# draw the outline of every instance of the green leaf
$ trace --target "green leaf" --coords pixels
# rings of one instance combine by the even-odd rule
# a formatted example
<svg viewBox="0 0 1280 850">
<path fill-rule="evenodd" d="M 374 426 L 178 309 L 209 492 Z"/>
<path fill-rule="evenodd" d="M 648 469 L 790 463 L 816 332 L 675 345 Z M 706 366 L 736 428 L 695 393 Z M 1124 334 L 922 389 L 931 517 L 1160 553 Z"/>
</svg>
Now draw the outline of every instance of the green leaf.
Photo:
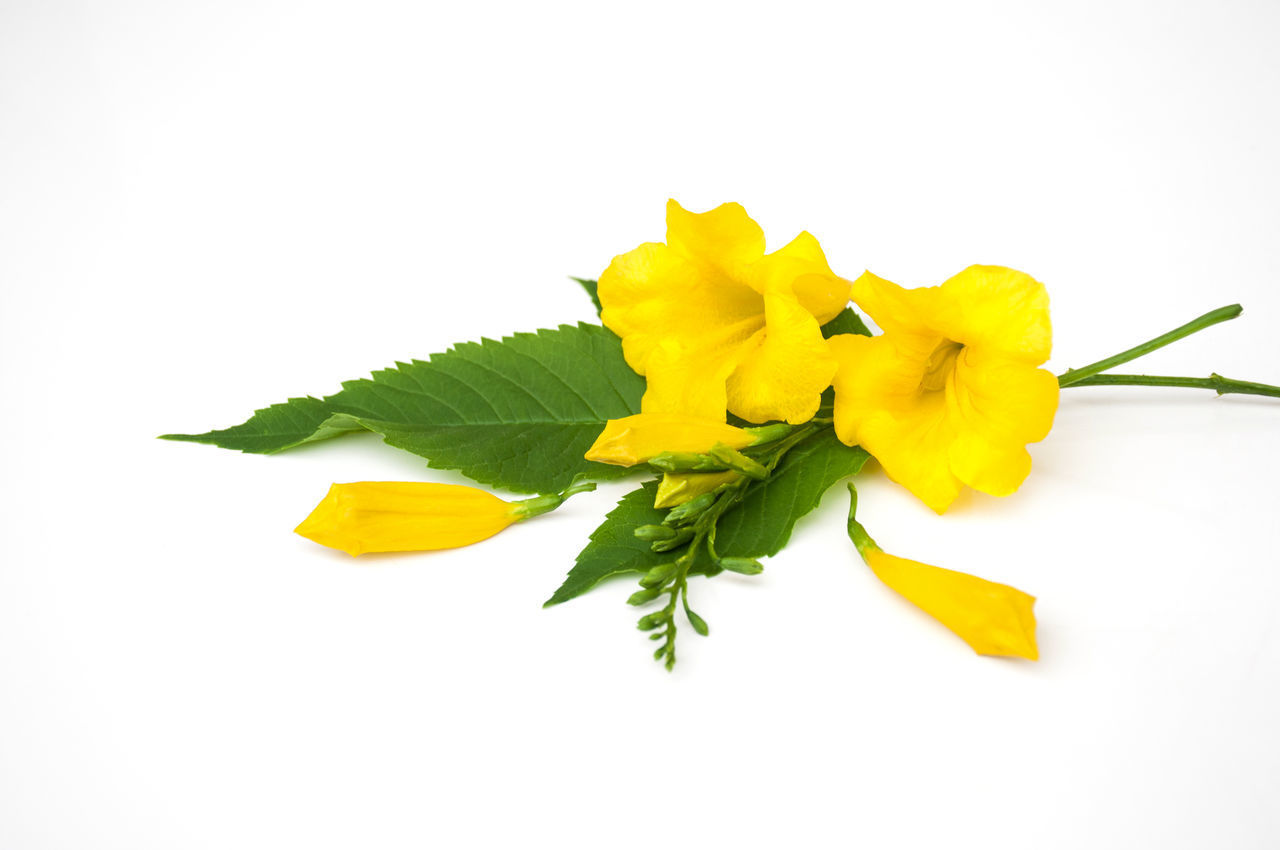
<svg viewBox="0 0 1280 850">
<path fill-rule="evenodd" d="M 575 564 L 558 590 L 544 603 L 544 607 L 561 603 L 584 593 L 609 576 L 628 572 L 645 572 L 660 564 L 674 560 L 675 556 L 653 552 L 650 547 L 652 542 L 635 537 L 634 530 L 640 526 L 661 524 L 666 512 L 653 508 L 658 482 L 649 481 L 624 496 L 601 524 L 590 536 L 588 544 L 578 556 Z"/>
<path fill-rule="evenodd" d="M 597 281 L 593 280 L 573 277 L 572 279 L 575 281 L 584 289 L 594 305 L 598 316 L 602 310 L 602 306 L 598 294 L 598 286 Z"/>
<path fill-rule="evenodd" d="M 717 551 L 720 555 L 753 558 L 773 555 L 786 544 L 797 520 L 817 507 L 823 494 L 835 483 L 859 472 L 869 456 L 861 447 L 849 447 L 839 442 L 832 430 L 825 429 L 798 444 L 788 452 L 767 481 L 750 489 L 741 503 L 722 517 L 718 524 L 716 538 Z"/>
<path fill-rule="evenodd" d="M 272 453 L 363 428 L 380 434 L 388 444 L 426 457 L 431 467 L 457 470 L 478 482 L 521 492 L 554 492 L 566 488 L 579 473 L 597 479 L 627 474 L 625 469 L 585 461 L 583 456 L 608 420 L 638 413 L 645 382 L 626 365 L 618 337 L 600 326 L 582 324 L 475 343 L 463 343 L 426 361 L 402 362 L 367 379 L 345 382 L 341 392 L 323 399 L 297 398 L 258 411 L 248 421 L 232 428 L 195 435 L 171 434 L 163 438 L 213 444 L 252 453 Z"/>
<path fill-rule="evenodd" d="M 834 318 L 821 328 L 824 339 L 839 334 L 858 334 L 868 336 L 873 335 L 864 323 L 858 313 L 850 307 L 846 307 Z"/>
<path fill-rule="evenodd" d="M 717 524 L 716 549 L 720 556 L 751 558 L 773 555 L 785 545 L 796 522 L 817 506 L 823 494 L 837 481 L 858 473 L 869 456 L 861 447 L 848 447 L 839 442 L 831 430 L 826 429 L 797 444 L 784 457 L 768 480 L 751 486 L 742 502 L 724 515 Z M 593 533 L 565 580 L 545 605 L 554 605 L 581 595 L 611 575 L 645 572 L 673 558 L 672 554 L 652 552 L 649 541 L 636 538 L 633 531 L 639 526 L 660 524 L 665 513 L 653 507 L 658 482 L 652 481 L 626 495 Z"/>
</svg>

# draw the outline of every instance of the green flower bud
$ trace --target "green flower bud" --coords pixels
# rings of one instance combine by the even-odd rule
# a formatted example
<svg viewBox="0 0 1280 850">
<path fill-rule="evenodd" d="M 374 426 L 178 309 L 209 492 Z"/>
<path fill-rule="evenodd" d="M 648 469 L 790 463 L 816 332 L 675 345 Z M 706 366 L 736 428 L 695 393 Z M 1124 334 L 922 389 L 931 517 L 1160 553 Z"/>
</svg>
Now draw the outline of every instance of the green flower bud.
<svg viewBox="0 0 1280 850">
<path fill-rule="evenodd" d="M 756 575 L 763 572 L 763 566 L 759 561 L 749 558 L 729 557 L 719 559 L 718 565 L 724 569 L 746 575 Z"/>
<path fill-rule="evenodd" d="M 655 587 L 641 590 L 634 593 L 627 599 L 627 604 L 635 606 L 644 604 L 653 600 L 662 594 L 662 590 Z"/>
<path fill-rule="evenodd" d="M 659 565 L 650 569 L 639 581 L 640 585 L 645 588 L 653 588 L 661 585 L 677 571 L 677 564 L 673 562 L 666 564 Z"/>
<path fill-rule="evenodd" d="M 657 628 L 665 624 L 669 618 L 669 614 L 664 610 L 645 615 L 638 620 L 637 626 L 640 630 L 647 631 Z"/>
<path fill-rule="evenodd" d="M 691 625 L 698 634 L 706 637 L 709 633 L 709 628 L 706 622 L 697 614 L 686 607 L 685 613 Z"/>
<path fill-rule="evenodd" d="M 634 531 L 634 536 L 642 540 L 653 541 L 660 541 L 672 539 L 677 536 L 677 532 L 669 527 L 660 525 L 645 525 L 636 528 Z"/>
</svg>

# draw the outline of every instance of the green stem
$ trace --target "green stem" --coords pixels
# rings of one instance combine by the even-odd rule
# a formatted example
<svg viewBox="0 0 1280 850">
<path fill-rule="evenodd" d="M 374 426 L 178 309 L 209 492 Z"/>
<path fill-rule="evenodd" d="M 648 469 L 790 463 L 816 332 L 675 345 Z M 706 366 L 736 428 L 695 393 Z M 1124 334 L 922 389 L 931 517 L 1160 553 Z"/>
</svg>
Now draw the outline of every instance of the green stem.
<svg viewBox="0 0 1280 850">
<path fill-rule="evenodd" d="M 1119 385 L 1201 388 L 1216 391 L 1219 395 L 1228 394 L 1247 394 L 1280 398 L 1280 386 L 1229 379 L 1214 373 L 1207 378 L 1157 376 L 1118 374 L 1110 374 L 1096 375 L 1077 380 L 1063 386 L 1086 386 Z"/>
<path fill-rule="evenodd" d="M 1238 304 L 1223 307 L 1205 314 L 1175 329 L 1135 347 L 1082 368 L 1069 370 L 1058 378 L 1060 386 L 1065 387 L 1075 385 L 1098 374 L 1123 363 L 1133 360 L 1192 334 L 1218 323 L 1239 317 L 1243 308 Z"/>
</svg>

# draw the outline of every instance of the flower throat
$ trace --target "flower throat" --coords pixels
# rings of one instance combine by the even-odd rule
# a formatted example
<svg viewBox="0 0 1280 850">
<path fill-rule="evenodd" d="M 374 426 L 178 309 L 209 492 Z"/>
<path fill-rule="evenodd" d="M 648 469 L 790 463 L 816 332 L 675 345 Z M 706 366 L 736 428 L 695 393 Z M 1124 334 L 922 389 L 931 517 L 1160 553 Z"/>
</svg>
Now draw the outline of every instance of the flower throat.
<svg viewBox="0 0 1280 850">
<path fill-rule="evenodd" d="M 937 391 L 943 389 L 954 368 L 955 361 L 965 346 L 961 343 L 944 338 L 937 346 L 928 358 L 920 385 L 921 389 L 925 391 Z"/>
</svg>

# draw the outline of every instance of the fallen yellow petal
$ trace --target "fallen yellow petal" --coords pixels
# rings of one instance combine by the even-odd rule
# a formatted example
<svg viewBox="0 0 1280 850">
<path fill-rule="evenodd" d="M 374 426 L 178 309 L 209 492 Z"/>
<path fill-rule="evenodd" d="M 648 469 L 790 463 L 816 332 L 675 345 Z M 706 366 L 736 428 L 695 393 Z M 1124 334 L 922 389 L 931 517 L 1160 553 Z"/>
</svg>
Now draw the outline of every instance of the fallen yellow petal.
<svg viewBox="0 0 1280 850">
<path fill-rule="evenodd" d="M 469 545 L 494 535 L 522 517 L 519 505 L 507 502 L 485 491 L 466 486 L 421 482 L 358 482 L 332 485 L 327 495 L 294 531 L 322 545 L 344 551 L 353 556 L 368 552 L 435 550 Z"/>
<path fill-rule="evenodd" d="M 890 555 L 869 546 L 862 551 L 863 558 L 880 580 L 940 622 L 968 643 L 978 654 L 1038 659 L 1033 608 L 1035 598 L 1015 588 L 962 573 Z"/>
</svg>

